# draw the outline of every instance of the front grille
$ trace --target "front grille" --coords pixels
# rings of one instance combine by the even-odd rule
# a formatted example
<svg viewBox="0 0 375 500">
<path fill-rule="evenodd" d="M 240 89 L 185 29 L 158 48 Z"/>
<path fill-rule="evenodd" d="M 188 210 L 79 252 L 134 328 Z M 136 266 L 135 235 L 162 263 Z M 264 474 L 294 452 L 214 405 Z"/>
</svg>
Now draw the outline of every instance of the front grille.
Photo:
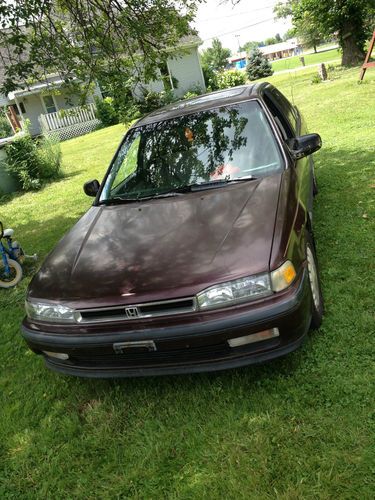
<svg viewBox="0 0 375 500">
<path fill-rule="evenodd" d="M 195 298 L 185 298 L 181 299 L 171 300 L 157 302 L 153 302 L 141 304 L 118 306 L 114 307 L 89 309 L 78 311 L 77 321 L 81 323 L 95 323 L 113 321 L 134 320 L 153 317 L 181 314 L 192 312 L 196 310 L 196 303 Z"/>
</svg>

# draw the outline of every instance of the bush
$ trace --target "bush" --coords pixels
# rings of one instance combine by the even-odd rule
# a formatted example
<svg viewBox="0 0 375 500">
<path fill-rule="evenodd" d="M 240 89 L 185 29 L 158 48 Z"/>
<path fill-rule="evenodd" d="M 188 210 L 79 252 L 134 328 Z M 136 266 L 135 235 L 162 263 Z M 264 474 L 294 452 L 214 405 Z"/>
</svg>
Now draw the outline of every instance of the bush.
<svg viewBox="0 0 375 500">
<path fill-rule="evenodd" d="M 0 138 L 4 138 L 14 135 L 13 130 L 7 118 L 6 119 L 5 111 L 2 109 L 0 112 Z"/>
<path fill-rule="evenodd" d="M 218 74 L 217 79 L 218 89 L 224 89 L 241 85 L 245 84 L 246 80 L 246 73 L 238 70 L 232 70 L 226 71 Z"/>
<path fill-rule="evenodd" d="M 311 83 L 314 84 L 318 84 L 322 82 L 322 80 L 319 74 L 317 73 L 313 75 L 311 79 Z"/>
<path fill-rule="evenodd" d="M 202 70 L 204 78 L 207 91 L 214 91 L 219 89 L 217 81 L 217 75 L 213 69 L 210 66 L 202 64 Z"/>
<path fill-rule="evenodd" d="M 57 178 L 60 176 L 61 160 L 61 154 L 60 143 L 57 137 L 44 136 L 37 144 L 37 149 L 39 158 L 40 166 L 40 170 L 39 175 L 41 179 L 46 180 L 52 180 Z"/>
<path fill-rule="evenodd" d="M 117 110 L 114 104 L 114 99 L 111 97 L 107 97 L 102 100 L 98 98 L 96 100 L 97 117 L 101 122 L 104 126 L 110 126 L 119 123 L 119 115 Z"/>
<path fill-rule="evenodd" d="M 37 144 L 31 137 L 27 130 L 24 135 L 20 135 L 10 144 L 6 146 L 7 160 L 6 170 L 20 182 L 22 189 L 26 191 L 40 188 L 44 182 L 58 177 L 60 173 L 61 158 L 61 154 L 59 142 L 55 139 L 44 138 Z"/>
<path fill-rule="evenodd" d="M 157 109 L 173 102 L 177 100 L 176 96 L 174 95 L 173 91 L 165 91 L 159 92 L 149 91 L 144 94 L 143 100 L 138 103 L 138 108 L 141 113 L 148 113 Z"/>
<path fill-rule="evenodd" d="M 198 85 L 196 85 L 191 88 L 184 94 L 183 99 L 189 99 L 195 97 L 196 97 L 202 94 L 202 88 Z"/>
<path fill-rule="evenodd" d="M 259 49 L 255 49 L 251 52 L 248 63 L 246 67 L 246 70 L 249 80 L 253 81 L 254 80 L 272 75 L 273 73 L 272 67 L 270 63 L 267 59 Z"/>
</svg>

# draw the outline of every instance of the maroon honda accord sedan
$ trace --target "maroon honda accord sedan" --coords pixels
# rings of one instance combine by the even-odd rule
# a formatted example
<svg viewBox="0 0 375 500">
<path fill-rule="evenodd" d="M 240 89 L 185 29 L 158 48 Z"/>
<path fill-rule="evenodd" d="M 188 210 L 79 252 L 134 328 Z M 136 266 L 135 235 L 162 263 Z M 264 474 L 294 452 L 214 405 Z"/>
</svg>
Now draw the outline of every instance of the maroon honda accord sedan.
<svg viewBox="0 0 375 500">
<path fill-rule="evenodd" d="M 312 203 L 316 188 L 311 154 L 322 146 L 319 134 L 308 134 L 301 113 L 273 85 L 262 83 L 212 93 L 177 103 L 151 113 L 134 124 L 125 135 L 101 184 L 96 180 L 85 183 L 85 194 L 96 197 L 93 205 L 51 252 L 29 286 L 22 333 L 32 351 L 43 356 L 49 368 L 67 374 L 92 377 L 122 377 L 209 371 L 243 366 L 272 359 L 294 350 L 301 344 L 309 329 L 319 327 L 322 319 L 323 304 L 312 230 Z"/>
</svg>

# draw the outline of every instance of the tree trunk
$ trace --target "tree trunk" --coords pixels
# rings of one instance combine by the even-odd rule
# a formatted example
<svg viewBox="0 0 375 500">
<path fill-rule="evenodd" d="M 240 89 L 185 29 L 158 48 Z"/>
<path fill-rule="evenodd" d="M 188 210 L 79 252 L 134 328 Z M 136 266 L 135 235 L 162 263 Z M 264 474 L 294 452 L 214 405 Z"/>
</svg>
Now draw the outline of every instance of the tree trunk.
<svg viewBox="0 0 375 500">
<path fill-rule="evenodd" d="M 350 30 L 348 26 L 344 33 L 340 34 L 340 44 L 342 51 L 342 65 L 350 67 L 355 66 L 362 64 L 364 60 L 365 54 L 364 50 L 360 48 L 354 35 Z"/>
</svg>

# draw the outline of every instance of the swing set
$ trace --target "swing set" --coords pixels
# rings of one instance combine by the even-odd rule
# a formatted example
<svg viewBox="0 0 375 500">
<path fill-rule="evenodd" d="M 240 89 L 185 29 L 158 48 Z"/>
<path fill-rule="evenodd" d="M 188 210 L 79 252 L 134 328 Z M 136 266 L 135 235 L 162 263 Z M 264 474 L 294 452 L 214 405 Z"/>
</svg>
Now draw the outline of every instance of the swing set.
<svg viewBox="0 0 375 500">
<path fill-rule="evenodd" d="M 363 80 L 366 70 L 371 67 L 375 67 L 375 61 L 371 62 L 370 61 L 371 56 L 375 43 L 375 32 L 374 30 L 373 34 L 365 60 L 361 68 L 359 79 L 361 81 Z"/>
</svg>

